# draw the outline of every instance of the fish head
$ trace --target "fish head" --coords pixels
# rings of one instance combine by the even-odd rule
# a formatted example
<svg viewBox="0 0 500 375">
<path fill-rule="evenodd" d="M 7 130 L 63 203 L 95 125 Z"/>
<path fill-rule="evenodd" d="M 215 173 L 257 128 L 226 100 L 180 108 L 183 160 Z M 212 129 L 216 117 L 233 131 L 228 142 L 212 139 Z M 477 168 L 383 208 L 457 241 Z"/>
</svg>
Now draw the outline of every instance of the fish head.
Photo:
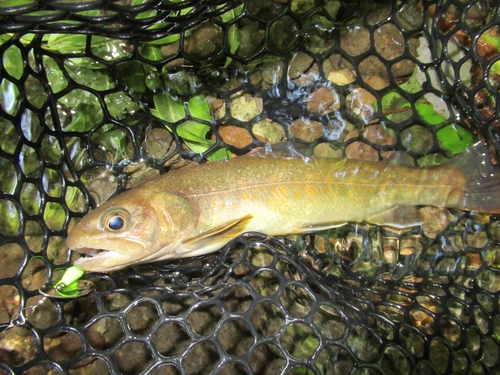
<svg viewBox="0 0 500 375">
<path fill-rule="evenodd" d="M 137 187 L 114 198 L 84 216 L 70 232 L 67 238 L 68 247 L 87 256 L 79 259 L 73 263 L 86 271 L 95 272 L 108 272 L 118 270 L 128 266 L 153 260 L 161 256 L 165 257 L 165 253 L 174 252 L 177 245 L 182 242 L 185 236 L 195 225 L 195 220 L 192 208 L 189 202 L 178 195 L 142 187 Z"/>
</svg>

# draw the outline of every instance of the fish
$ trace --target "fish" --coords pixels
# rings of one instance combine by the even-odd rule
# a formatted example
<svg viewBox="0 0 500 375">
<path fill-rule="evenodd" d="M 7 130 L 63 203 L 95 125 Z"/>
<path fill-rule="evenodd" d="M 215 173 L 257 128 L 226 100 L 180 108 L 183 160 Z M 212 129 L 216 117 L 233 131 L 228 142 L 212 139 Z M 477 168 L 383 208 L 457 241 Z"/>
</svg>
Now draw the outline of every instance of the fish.
<svg viewBox="0 0 500 375">
<path fill-rule="evenodd" d="M 441 165 L 424 168 L 394 164 L 388 161 L 371 162 L 353 159 L 306 156 L 299 152 L 274 152 L 268 149 L 243 156 L 171 171 L 120 194 L 85 215 L 68 234 L 67 243 L 69 248 L 84 255 L 73 263 L 89 272 L 110 272 L 138 264 L 203 255 L 219 250 L 231 240 L 244 232 L 259 232 L 270 236 L 311 233 L 339 226 L 349 222 L 364 222 L 377 225 L 404 228 L 423 224 L 416 206 L 435 206 L 493 214 L 500 213 L 500 171 L 491 163 L 489 149 L 485 144 L 479 143 Z"/>
</svg>

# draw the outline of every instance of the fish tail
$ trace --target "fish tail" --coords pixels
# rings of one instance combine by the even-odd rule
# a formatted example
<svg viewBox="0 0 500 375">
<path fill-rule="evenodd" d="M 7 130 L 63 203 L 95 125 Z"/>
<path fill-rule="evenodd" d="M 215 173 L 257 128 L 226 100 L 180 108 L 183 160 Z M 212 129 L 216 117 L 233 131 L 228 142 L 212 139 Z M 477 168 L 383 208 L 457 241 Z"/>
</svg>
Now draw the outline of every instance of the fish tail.
<svg viewBox="0 0 500 375">
<path fill-rule="evenodd" d="M 458 168 L 463 176 L 464 182 L 460 191 L 459 195 L 454 197 L 456 204 L 448 205 L 451 207 L 487 213 L 500 213 L 500 169 L 492 164 L 491 159 L 491 154 L 488 147 L 481 142 L 478 142 L 472 147 L 468 149 L 446 164 Z"/>
</svg>

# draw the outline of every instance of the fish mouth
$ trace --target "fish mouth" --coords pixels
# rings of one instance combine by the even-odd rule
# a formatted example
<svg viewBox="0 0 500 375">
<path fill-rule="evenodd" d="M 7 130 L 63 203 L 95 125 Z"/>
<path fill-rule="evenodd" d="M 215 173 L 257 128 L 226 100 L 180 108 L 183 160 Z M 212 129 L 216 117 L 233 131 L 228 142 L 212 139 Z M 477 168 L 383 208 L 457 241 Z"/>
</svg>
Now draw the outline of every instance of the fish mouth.
<svg viewBox="0 0 500 375">
<path fill-rule="evenodd" d="M 103 256 L 105 252 L 106 253 L 110 251 L 108 250 L 103 249 L 87 248 L 80 248 L 76 249 L 72 249 L 78 253 L 89 257 L 99 257 L 99 255 Z"/>
<path fill-rule="evenodd" d="M 114 252 L 109 250 L 90 248 L 80 248 L 76 249 L 71 249 L 82 255 L 81 257 L 74 262 L 74 265 L 78 266 L 87 271 L 100 271 L 99 265 L 105 263 L 108 258 L 113 258 Z"/>
<path fill-rule="evenodd" d="M 119 253 L 113 250 L 90 248 L 83 247 L 81 248 L 71 249 L 83 255 L 72 264 L 79 267 L 88 272 L 104 272 L 106 273 L 122 269 L 134 263 L 136 259 L 127 255 Z"/>
</svg>

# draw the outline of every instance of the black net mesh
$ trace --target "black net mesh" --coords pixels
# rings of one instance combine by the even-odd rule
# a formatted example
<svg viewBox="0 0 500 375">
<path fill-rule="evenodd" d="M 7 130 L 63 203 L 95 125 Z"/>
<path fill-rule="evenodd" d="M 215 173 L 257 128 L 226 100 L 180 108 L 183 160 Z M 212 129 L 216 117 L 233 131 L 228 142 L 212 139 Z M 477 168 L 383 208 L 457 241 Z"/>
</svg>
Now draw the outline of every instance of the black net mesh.
<svg viewBox="0 0 500 375">
<path fill-rule="evenodd" d="M 421 166 L 437 165 L 484 137 L 495 151 L 500 149 L 498 110 L 499 58 L 499 7 L 495 1 L 326 1 L 312 0 L 200 1 L 51 1 L 5 0 L 0 3 L 0 91 L 0 356 L 0 374 L 421 374 L 498 374 L 500 347 L 500 222 L 497 217 L 423 206 L 424 226 L 403 230 L 353 223 L 314 235 L 272 238 L 254 232 L 240 236 L 218 253 L 202 257 L 132 267 L 109 275 L 89 274 L 84 277 L 96 284 L 93 293 L 69 299 L 44 298 L 38 289 L 51 280 L 57 280 L 77 256 L 64 245 L 67 232 L 86 212 L 118 192 L 150 177 L 192 163 L 238 156 L 266 143 L 294 140 L 308 144 L 315 154 L 371 160 L 394 158 Z"/>
</svg>

